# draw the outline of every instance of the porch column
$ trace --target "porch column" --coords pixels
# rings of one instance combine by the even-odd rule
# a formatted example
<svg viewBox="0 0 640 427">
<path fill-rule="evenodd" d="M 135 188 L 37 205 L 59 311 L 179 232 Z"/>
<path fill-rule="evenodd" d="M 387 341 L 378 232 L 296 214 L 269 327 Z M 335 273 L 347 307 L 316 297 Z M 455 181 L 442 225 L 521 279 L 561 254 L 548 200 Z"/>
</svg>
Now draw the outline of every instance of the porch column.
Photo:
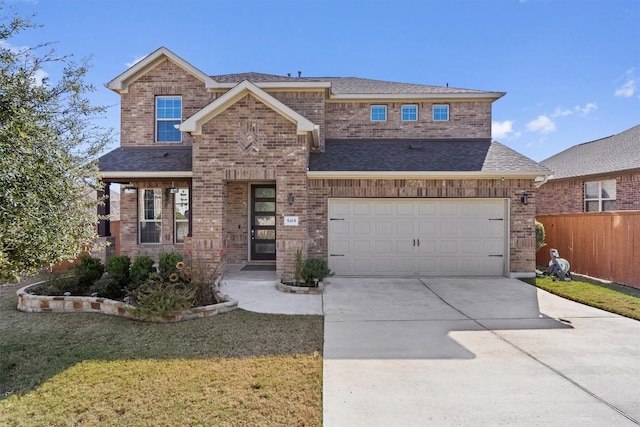
<svg viewBox="0 0 640 427">
<path fill-rule="evenodd" d="M 97 197 L 99 200 L 106 195 L 103 205 L 98 205 L 97 210 L 98 215 L 106 217 L 110 215 L 110 182 L 104 182 L 102 189 L 97 191 Z M 106 237 L 111 236 L 110 224 L 110 220 L 107 218 L 103 219 L 99 219 L 98 226 L 98 235 L 101 237 Z"/>
</svg>

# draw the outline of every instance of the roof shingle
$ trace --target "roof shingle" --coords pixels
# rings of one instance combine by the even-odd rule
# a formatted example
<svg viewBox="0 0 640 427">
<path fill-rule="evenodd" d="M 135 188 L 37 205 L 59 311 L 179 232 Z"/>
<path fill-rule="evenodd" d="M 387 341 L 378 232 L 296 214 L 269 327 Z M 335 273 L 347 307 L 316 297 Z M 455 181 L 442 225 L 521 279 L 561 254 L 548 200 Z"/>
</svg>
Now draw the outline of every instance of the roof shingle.
<svg viewBox="0 0 640 427">
<path fill-rule="evenodd" d="M 98 160 L 98 165 L 101 172 L 179 172 L 192 170 L 192 148 L 190 147 L 119 147 L 102 156 Z"/>
<path fill-rule="evenodd" d="M 640 168 L 640 125 L 639 125 L 612 136 L 576 145 L 540 162 L 554 172 L 552 179 L 558 179 L 610 173 Z"/>
</svg>

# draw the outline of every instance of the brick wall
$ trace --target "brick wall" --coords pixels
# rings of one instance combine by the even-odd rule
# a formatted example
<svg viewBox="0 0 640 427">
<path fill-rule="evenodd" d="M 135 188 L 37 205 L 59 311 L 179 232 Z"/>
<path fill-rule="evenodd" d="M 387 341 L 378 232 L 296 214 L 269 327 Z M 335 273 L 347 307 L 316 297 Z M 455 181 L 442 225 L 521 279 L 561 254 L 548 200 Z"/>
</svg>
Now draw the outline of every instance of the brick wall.
<svg viewBox="0 0 640 427">
<path fill-rule="evenodd" d="M 248 247 L 248 230 L 249 198 L 249 185 L 247 182 L 229 181 L 227 186 L 225 237 L 227 256 L 227 261 L 231 263 L 238 263 L 247 261 Z"/>
<path fill-rule="evenodd" d="M 377 139 L 400 138 L 491 138 L 491 101 L 477 102 L 450 102 L 449 121 L 432 121 L 432 109 L 434 102 L 327 102 L 326 107 L 326 130 L 325 134 L 327 139 L 371 138 Z M 373 104 L 378 105 L 382 104 L 387 105 L 387 122 L 371 122 L 370 117 L 370 108 Z M 414 122 L 401 121 L 401 107 L 405 104 L 418 104 L 418 120 Z"/>
<path fill-rule="evenodd" d="M 168 188 L 172 187 L 189 188 L 190 182 L 185 180 L 177 180 L 175 181 L 137 181 L 132 183 L 139 190 L 134 194 L 128 194 L 122 191 L 120 197 L 121 202 L 120 215 L 120 254 L 132 257 L 141 254 L 148 255 L 157 261 L 159 252 L 184 251 L 184 244 L 174 244 L 174 195 L 167 192 Z M 146 188 L 160 188 L 162 192 L 162 225 L 161 244 L 138 244 L 138 200 L 140 196 L 140 191 Z"/>
<path fill-rule="evenodd" d="M 128 92 L 121 95 L 121 146 L 142 145 L 155 145 L 155 97 L 161 95 L 182 95 L 183 111 L 183 119 L 185 120 L 215 99 L 215 94 L 206 92 L 205 86 L 202 82 L 175 65 L 170 60 L 165 60 L 149 72 L 130 84 Z M 182 133 L 183 144 L 192 144 L 192 137 L 187 133 Z M 175 143 L 168 143 L 175 146 Z"/>
<path fill-rule="evenodd" d="M 237 261 L 242 259 L 242 239 L 247 237 L 236 234 L 237 226 L 246 220 L 246 209 L 240 201 L 244 196 L 240 187 L 246 188 L 246 182 L 275 182 L 277 194 L 277 256 L 276 265 L 278 274 L 291 274 L 293 270 L 295 249 L 304 249 L 307 217 L 306 184 L 307 146 L 305 137 L 296 135 L 296 126 L 249 94 L 203 126 L 203 135 L 196 137 L 193 154 L 193 238 L 189 244 L 196 255 L 211 253 L 214 259 L 219 248 L 228 247 L 232 259 Z M 283 218 L 286 214 L 299 216 L 299 227 L 283 227 Z M 293 194 L 295 202 L 289 206 L 287 199 L 289 193 Z M 242 185 L 231 181 L 243 181 Z"/>
<path fill-rule="evenodd" d="M 320 126 L 319 133 L 319 141 L 320 149 L 324 150 L 325 132 L 325 96 L 324 91 L 320 92 L 269 92 L 271 95 L 309 120 L 313 123 Z"/>
<path fill-rule="evenodd" d="M 584 182 L 616 179 L 616 210 L 640 210 L 640 172 L 632 172 L 623 174 L 602 175 L 595 177 L 588 177 L 581 179 L 550 180 L 538 189 L 538 199 L 536 215 L 559 214 L 580 213 L 584 212 Z"/>
<path fill-rule="evenodd" d="M 366 197 L 395 198 L 463 198 L 469 197 L 486 198 L 511 198 L 510 227 L 510 272 L 533 272 L 535 268 L 535 194 L 533 180 L 441 180 L 399 179 L 395 180 L 371 179 L 311 179 L 309 183 L 309 221 L 308 256 L 327 259 L 328 217 L 328 198 L 333 197 L 351 198 Z M 523 192 L 530 194 L 528 205 L 524 205 L 519 201 Z"/>
</svg>

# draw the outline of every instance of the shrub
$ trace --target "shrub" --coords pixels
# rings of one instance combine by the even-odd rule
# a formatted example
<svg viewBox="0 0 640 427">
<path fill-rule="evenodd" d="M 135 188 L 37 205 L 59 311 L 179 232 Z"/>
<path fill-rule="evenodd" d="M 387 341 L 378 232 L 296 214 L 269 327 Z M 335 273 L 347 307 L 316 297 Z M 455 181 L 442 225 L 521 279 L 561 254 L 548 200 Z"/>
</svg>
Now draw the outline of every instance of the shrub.
<svg viewBox="0 0 640 427">
<path fill-rule="evenodd" d="M 536 247 L 536 252 L 540 250 L 542 247 L 546 246 L 545 239 L 545 232 L 544 225 L 536 220 L 535 225 Z"/>
<path fill-rule="evenodd" d="M 302 256 L 302 250 L 298 248 L 296 251 L 295 256 L 295 284 L 296 286 L 300 284 L 300 283 L 304 281 L 303 272 L 304 262 Z"/>
<path fill-rule="evenodd" d="M 305 261 L 302 270 L 302 276 L 304 280 L 308 283 L 313 283 L 314 278 L 319 281 L 323 281 L 327 277 L 333 275 L 333 272 L 329 268 L 327 263 L 324 259 L 318 258 L 311 258 L 306 260 Z"/>
<path fill-rule="evenodd" d="M 101 277 L 104 272 L 104 267 L 99 259 L 86 255 L 82 255 L 79 264 L 73 269 L 80 286 L 86 288 L 87 290 Z"/>
<path fill-rule="evenodd" d="M 153 273 L 153 267 L 154 261 L 148 256 L 144 255 L 140 255 L 135 258 L 133 263 L 130 268 L 130 280 L 127 286 L 128 290 L 132 291 L 136 289 L 149 278 L 150 274 Z"/>
<path fill-rule="evenodd" d="M 90 287 L 91 293 L 97 293 L 100 297 L 117 300 L 123 298 L 126 292 L 125 290 L 126 282 L 123 285 L 121 274 L 107 272 Z"/>
<path fill-rule="evenodd" d="M 68 274 L 58 273 L 52 273 L 47 279 L 47 281 L 32 289 L 34 293 L 40 295 L 61 296 L 68 292 L 69 292 L 73 295 L 82 295 L 86 293 L 87 288 L 81 286 L 77 277 Z"/>
<path fill-rule="evenodd" d="M 113 274 L 119 274 L 123 276 L 127 281 L 129 280 L 131 263 L 129 256 L 125 255 L 115 255 L 110 257 L 107 261 L 106 267 L 106 271 Z"/>
<path fill-rule="evenodd" d="M 167 315 L 173 311 L 180 310 L 190 309 L 194 294 L 192 289 L 186 288 L 180 283 L 175 283 L 167 282 L 154 273 L 150 278 L 137 289 L 133 294 L 135 301 L 135 305 L 134 314 L 139 317 L 146 318 L 158 316 L 162 317 Z"/>
<path fill-rule="evenodd" d="M 163 280 L 167 281 L 172 274 L 178 273 L 177 264 L 182 261 L 184 257 L 179 253 L 171 251 L 173 252 L 161 253 L 159 257 L 159 272 Z"/>
</svg>

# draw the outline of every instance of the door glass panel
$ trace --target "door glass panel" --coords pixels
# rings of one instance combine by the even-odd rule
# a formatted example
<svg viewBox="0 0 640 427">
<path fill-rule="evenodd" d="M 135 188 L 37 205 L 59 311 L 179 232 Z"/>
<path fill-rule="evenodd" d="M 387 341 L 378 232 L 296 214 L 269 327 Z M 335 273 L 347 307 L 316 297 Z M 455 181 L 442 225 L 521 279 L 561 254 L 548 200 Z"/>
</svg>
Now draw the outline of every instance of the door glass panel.
<svg viewBox="0 0 640 427">
<path fill-rule="evenodd" d="M 255 218 L 255 225 L 262 226 L 275 226 L 276 224 L 275 216 L 260 216 L 256 215 Z"/>
<path fill-rule="evenodd" d="M 276 233 L 275 230 L 272 230 L 266 229 L 264 230 L 257 230 L 256 233 L 256 239 L 261 240 L 275 240 Z"/>
<path fill-rule="evenodd" d="M 275 192 L 275 188 L 255 188 L 255 197 L 258 198 L 275 198 L 276 196 Z"/>
<path fill-rule="evenodd" d="M 255 202 L 255 211 L 258 212 L 274 212 L 275 210 L 275 202 Z"/>
<path fill-rule="evenodd" d="M 273 243 L 255 243 L 255 252 L 258 253 L 263 253 L 265 254 L 270 253 L 274 253 L 275 251 L 275 244 Z"/>
</svg>

